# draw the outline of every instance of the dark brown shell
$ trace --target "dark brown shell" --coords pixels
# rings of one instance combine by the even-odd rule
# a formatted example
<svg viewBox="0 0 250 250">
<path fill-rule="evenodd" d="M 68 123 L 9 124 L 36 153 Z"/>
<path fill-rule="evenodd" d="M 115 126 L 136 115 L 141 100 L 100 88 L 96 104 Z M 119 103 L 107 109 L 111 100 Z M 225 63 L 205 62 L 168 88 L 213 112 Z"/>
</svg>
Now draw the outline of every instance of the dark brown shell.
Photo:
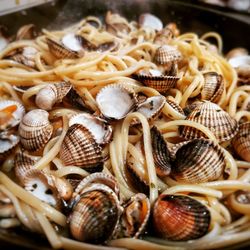
<svg viewBox="0 0 250 250">
<path fill-rule="evenodd" d="M 185 119 L 185 114 L 183 110 L 177 102 L 173 100 L 170 96 L 167 96 L 166 99 L 166 105 L 165 103 L 166 107 L 170 110 L 166 115 L 170 117 L 171 118 L 173 118 L 173 114 L 174 115 L 176 119 L 178 117 L 180 119 Z"/>
<path fill-rule="evenodd" d="M 239 130 L 235 136 L 232 141 L 232 144 L 234 149 L 240 157 L 246 161 L 250 162 L 250 122 L 246 122 L 241 124 L 240 123 Z"/>
<path fill-rule="evenodd" d="M 154 39 L 154 43 L 160 45 L 168 44 L 169 42 L 173 40 L 174 36 L 173 31 L 167 27 L 165 27 L 165 28 L 161 30 L 158 32 L 157 33 Z"/>
<path fill-rule="evenodd" d="M 206 206 L 205 206 L 198 201 L 188 196 L 180 195 L 167 195 L 161 194 L 155 203 L 153 209 L 153 223 L 156 235 L 165 239 L 177 241 L 184 241 L 196 239 L 201 237 L 205 235 L 208 231 L 210 225 L 211 219 L 210 213 Z"/>
<path fill-rule="evenodd" d="M 225 88 L 223 78 L 222 76 L 215 72 L 210 72 L 203 74 L 204 78 L 204 86 L 201 92 L 201 96 L 202 100 L 208 100 L 212 102 L 217 103 L 219 102 L 223 94 Z"/>
<path fill-rule="evenodd" d="M 221 176 L 226 166 L 225 156 L 220 146 L 209 140 L 206 140 L 201 138 L 190 141 L 179 148 L 176 154 L 175 160 L 173 164 L 171 175 L 178 181 L 184 183 L 190 183 L 194 184 L 216 180 Z"/>
<path fill-rule="evenodd" d="M 238 130 L 238 124 L 236 120 L 231 117 L 228 113 L 221 109 L 218 105 L 211 102 L 206 101 L 199 105 L 187 116 L 186 120 L 193 121 L 201 124 L 211 130 L 219 142 L 227 141 L 234 137 Z M 179 126 L 180 135 L 184 138 L 188 140 L 189 139 L 193 139 L 197 138 L 206 137 L 201 131 L 195 128 L 187 126 Z"/>
<path fill-rule="evenodd" d="M 62 144 L 60 152 L 60 158 L 66 166 L 69 165 L 79 166 L 88 169 L 90 169 L 102 163 L 103 159 L 101 152 L 101 148 L 96 142 L 93 136 L 88 129 L 83 126 L 79 124 L 74 124 L 69 128 L 65 137 Z"/>
<path fill-rule="evenodd" d="M 185 115 L 187 116 L 197 107 L 203 104 L 203 102 L 201 101 L 194 101 L 194 102 L 186 106 L 183 110 Z"/>
<path fill-rule="evenodd" d="M 154 59 L 157 64 L 164 65 L 174 62 L 178 62 L 181 58 L 182 57 L 181 53 L 176 47 L 168 45 L 163 45 L 158 48 L 155 53 Z"/>
<path fill-rule="evenodd" d="M 153 156 L 157 175 L 161 177 L 165 177 L 169 175 L 171 171 L 171 163 L 170 154 L 168 149 L 167 144 L 159 131 L 155 126 L 151 128 L 151 139 Z"/>
</svg>

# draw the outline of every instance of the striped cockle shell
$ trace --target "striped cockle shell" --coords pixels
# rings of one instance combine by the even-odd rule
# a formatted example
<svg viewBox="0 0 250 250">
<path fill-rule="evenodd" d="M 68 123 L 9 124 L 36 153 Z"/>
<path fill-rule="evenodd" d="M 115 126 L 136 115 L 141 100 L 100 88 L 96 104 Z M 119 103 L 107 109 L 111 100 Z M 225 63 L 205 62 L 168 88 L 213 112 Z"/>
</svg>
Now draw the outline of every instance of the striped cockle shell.
<svg viewBox="0 0 250 250">
<path fill-rule="evenodd" d="M 103 116 L 107 118 L 108 119 L 113 119 L 118 120 L 124 118 L 127 114 L 135 109 L 137 104 L 137 100 L 134 92 L 121 84 L 113 84 L 104 87 L 100 90 L 96 97 L 96 101 L 99 108 Z"/>
<path fill-rule="evenodd" d="M 246 161 L 250 162 L 250 122 L 246 122 L 241 124 L 240 123 L 239 130 L 235 136 L 232 141 L 232 144 L 234 149 L 241 158 Z"/>
<path fill-rule="evenodd" d="M 189 196 L 179 195 L 171 195 L 163 194 L 158 197 L 155 203 L 153 209 L 153 223 L 156 235 L 162 238 L 175 241 L 184 241 L 191 240 L 199 238 L 203 236 L 208 232 L 211 221 L 211 216 L 209 211 L 207 207 L 198 201 L 194 199 Z"/>
<path fill-rule="evenodd" d="M 167 109 L 166 107 L 167 114 L 165 111 L 165 115 L 166 115 L 172 119 L 174 118 L 175 119 L 185 119 L 185 114 L 183 110 L 180 106 L 174 99 L 173 97 L 169 96 L 167 96 L 166 99 L 165 107 L 166 105 Z"/>
<path fill-rule="evenodd" d="M 181 52 L 176 48 L 178 47 L 168 45 L 164 45 L 162 46 L 161 46 L 156 50 L 154 58 L 155 62 L 160 65 L 166 65 L 173 62 L 177 62 L 181 60 L 182 56 Z"/>
<path fill-rule="evenodd" d="M 71 126 L 74 124 L 80 124 L 87 128 L 92 134 L 97 144 L 103 145 L 106 144 L 110 142 L 112 138 L 112 128 L 105 120 L 98 117 L 90 114 L 88 113 L 81 113 L 74 115 L 69 121 L 69 126 Z"/>
<path fill-rule="evenodd" d="M 195 184 L 217 180 L 223 174 L 226 164 L 225 156 L 221 147 L 212 141 L 201 138 L 199 139 L 195 139 L 186 143 L 179 148 L 176 153 L 174 162 L 173 162 L 171 175 L 179 182 Z"/>
<path fill-rule="evenodd" d="M 223 94 L 225 88 L 224 81 L 222 75 L 219 74 L 215 72 L 208 72 L 204 74 L 203 73 L 204 79 L 204 84 L 203 88 L 201 92 L 201 99 L 203 100 L 207 100 L 212 102 L 217 103 L 219 102 Z"/>
<path fill-rule="evenodd" d="M 97 143 L 92 134 L 87 128 L 80 124 L 74 124 L 70 126 L 62 143 L 60 154 L 60 158 L 66 166 L 71 165 L 82 167 L 88 169 L 86 170 L 90 170 L 100 165 L 103 161 L 102 152 L 101 148 Z"/>
<path fill-rule="evenodd" d="M 161 20 L 157 17 L 156 16 L 149 13 L 144 13 L 140 15 L 139 18 L 138 22 L 140 27 L 145 28 L 150 28 L 154 30 L 159 31 L 163 29 L 163 24 Z"/>
<path fill-rule="evenodd" d="M 199 105 L 187 116 L 186 120 L 187 120 L 199 123 L 208 128 L 215 136 L 219 142 L 230 140 L 234 137 L 238 130 L 238 122 L 234 119 L 226 112 L 222 109 L 218 105 L 208 101 L 204 101 L 201 105 Z M 188 126 L 180 126 L 179 129 L 181 137 L 188 139 L 193 139 L 202 137 L 206 137 L 203 132 L 195 128 Z"/>
<path fill-rule="evenodd" d="M 25 114 L 20 124 L 18 129 L 21 140 L 21 144 L 22 144 L 24 148 L 30 151 L 35 151 L 40 149 L 45 146 L 46 143 L 48 142 L 52 135 L 53 130 L 53 126 L 50 123 L 49 118 L 48 120 L 49 114 L 47 111 L 40 109 L 34 109 Z"/>
<path fill-rule="evenodd" d="M 149 70 L 147 70 L 143 69 L 133 76 L 139 81 L 145 85 L 154 89 L 161 93 L 164 93 L 171 88 L 173 88 L 177 82 L 180 78 L 176 76 L 170 75 L 163 75 L 160 71 L 151 69 Z"/>
<path fill-rule="evenodd" d="M 63 81 L 64 82 L 54 83 L 50 83 L 38 91 L 35 101 L 37 106 L 42 109 L 47 110 L 51 110 L 53 106 L 57 103 L 63 102 L 62 101 L 62 100 L 67 94 L 70 90 L 72 86 L 71 83 Z"/>
<path fill-rule="evenodd" d="M 0 131 L 3 130 L 13 127 L 14 127 L 19 124 L 22 118 L 25 113 L 25 110 L 23 105 L 16 101 L 10 100 L 1 100 L 0 103 Z"/>
<path fill-rule="evenodd" d="M 93 183 L 85 189 L 83 193 L 81 194 L 80 199 L 76 201 L 68 218 L 69 222 L 69 226 L 71 234 L 74 238 L 80 241 L 95 243 L 102 243 L 109 239 L 113 237 L 117 230 L 120 216 L 122 212 L 122 208 L 119 203 L 120 203 L 118 198 L 111 188 L 103 184 L 99 184 Z"/>
<path fill-rule="evenodd" d="M 151 139 L 153 156 L 156 170 L 157 175 L 161 177 L 165 177 L 169 175 L 171 171 L 171 162 L 170 153 L 168 149 L 167 144 L 164 139 L 159 130 L 154 126 L 155 127 L 152 127 L 150 131 L 151 133 Z"/>
<path fill-rule="evenodd" d="M 194 109 L 203 104 L 203 101 L 196 101 L 192 102 L 191 104 L 189 104 L 186 106 L 185 107 L 183 110 L 185 115 L 188 116 Z"/>
</svg>

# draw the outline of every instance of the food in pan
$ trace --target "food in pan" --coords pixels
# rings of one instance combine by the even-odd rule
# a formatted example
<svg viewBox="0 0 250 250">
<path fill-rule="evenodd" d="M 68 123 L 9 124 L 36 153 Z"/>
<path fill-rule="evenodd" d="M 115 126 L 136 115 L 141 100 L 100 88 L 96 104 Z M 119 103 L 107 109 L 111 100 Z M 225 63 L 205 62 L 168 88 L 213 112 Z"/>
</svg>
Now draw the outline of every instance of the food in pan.
<svg viewBox="0 0 250 250">
<path fill-rule="evenodd" d="M 43 30 L 36 34 L 34 25 L 27 25 L 19 29 L 16 36 L 8 39 L 2 36 L 2 49 L 0 53 L 0 158 L 1 162 L 0 183 L 1 206 L 0 211 L 0 226 L 6 228 L 20 227 L 27 231 L 45 235 L 53 248 L 76 249 L 115 249 L 119 247 L 131 249 L 213 249 L 227 246 L 248 240 L 250 236 L 249 223 L 250 199 L 250 171 L 249 54 L 244 48 L 237 48 L 224 57 L 222 53 L 222 40 L 219 34 L 211 32 L 199 37 L 194 33 L 182 34 L 175 23 L 163 24 L 157 17 L 147 13 L 141 15 L 137 21 L 129 21 L 118 14 L 108 12 L 103 23 L 97 17 L 87 16 L 81 22 L 63 30 L 53 31 Z M 215 39 L 216 45 L 208 42 L 209 37 Z"/>
</svg>

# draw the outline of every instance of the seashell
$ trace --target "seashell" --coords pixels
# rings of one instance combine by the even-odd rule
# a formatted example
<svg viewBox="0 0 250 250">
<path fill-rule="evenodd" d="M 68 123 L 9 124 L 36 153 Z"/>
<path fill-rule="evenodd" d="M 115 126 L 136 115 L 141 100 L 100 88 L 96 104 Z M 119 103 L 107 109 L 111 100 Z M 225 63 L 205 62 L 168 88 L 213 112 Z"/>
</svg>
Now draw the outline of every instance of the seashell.
<svg viewBox="0 0 250 250">
<path fill-rule="evenodd" d="M 210 213 L 207 207 L 198 201 L 188 196 L 180 195 L 171 195 L 161 194 L 158 198 L 154 205 L 153 210 L 153 223 L 156 235 L 165 239 L 177 241 L 185 241 L 199 238 L 207 233 L 210 225 L 211 219 Z"/>
<path fill-rule="evenodd" d="M 17 31 L 16 40 L 30 40 L 36 38 L 38 34 L 37 35 L 36 26 L 33 24 L 28 24 L 23 26 Z"/>
<path fill-rule="evenodd" d="M 0 207 L 0 219 L 1 217 L 0 221 L 4 218 L 12 218 L 16 216 L 16 212 L 15 208 L 13 204 L 3 204 L 1 200 Z"/>
<path fill-rule="evenodd" d="M 166 98 L 166 102 L 165 105 L 167 108 L 168 112 L 167 116 L 170 116 L 168 117 L 173 118 L 173 115 L 171 114 L 174 114 L 176 120 L 177 116 L 180 119 L 185 119 L 185 114 L 183 110 L 180 106 L 171 96 L 167 96 Z"/>
<path fill-rule="evenodd" d="M 24 185 L 24 178 L 27 173 L 31 170 L 40 157 L 33 156 L 28 154 L 28 153 L 23 150 L 19 150 L 16 154 L 14 160 L 14 167 L 15 175 L 18 179 L 21 184 Z"/>
<path fill-rule="evenodd" d="M 40 149 L 45 146 L 46 143 L 48 142 L 52 135 L 53 130 L 53 126 L 50 123 L 48 118 L 50 114 L 46 111 L 41 109 L 34 109 L 25 114 L 20 124 L 18 129 L 21 140 L 21 144 L 22 144 L 24 148 L 30 151 L 35 151 Z"/>
<path fill-rule="evenodd" d="M 0 100 L 0 131 L 3 130 L 13 127 L 14 127 L 19 124 L 25 112 L 24 106 L 23 105 L 16 101 L 10 100 Z"/>
<path fill-rule="evenodd" d="M 114 41 L 109 41 L 111 42 L 105 42 L 97 46 L 96 50 L 99 52 L 112 51 L 110 52 L 115 51 L 119 48 L 119 43 Z"/>
<path fill-rule="evenodd" d="M 233 58 L 237 58 L 236 57 L 248 55 L 248 52 L 246 48 L 238 47 L 239 48 L 235 48 L 229 51 L 226 56 L 226 59 L 229 60 Z"/>
<path fill-rule="evenodd" d="M 87 128 L 91 133 L 98 144 L 102 145 L 106 144 L 110 142 L 112 138 L 112 127 L 104 120 L 96 116 L 86 113 L 79 113 L 81 114 L 74 115 L 69 121 L 69 126 L 71 126 L 75 124 L 80 124 Z"/>
<path fill-rule="evenodd" d="M 157 64 L 164 65 L 174 62 L 178 62 L 180 60 L 182 56 L 180 51 L 174 46 L 167 45 L 163 45 L 158 48 L 155 53 L 154 59 Z"/>
<path fill-rule="evenodd" d="M 137 109 L 136 111 L 144 115 L 149 121 L 150 122 L 157 118 L 160 114 L 165 104 L 165 97 L 161 95 L 156 95 L 158 96 L 153 96 L 146 99 L 147 100 L 140 104 L 139 104 Z"/>
<path fill-rule="evenodd" d="M 72 86 L 71 83 L 63 81 L 64 82 L 61 82 L 53 84 L 49 84 L 44 87 L 45 88 L 40 89 L 36 96 L 35 102 L 38 107 L 45 110 L 51 110 L 53 106 L 57 103 L 63 102 L 62 101 L 62 100 L 67 94 L 70 90 Z"/>
<path fill-rule="evenodd" d="M 239 129 L 237 133 L 234 138 L 233 137 L 232 144 L 234 149 L 240 157 L 246 161 L 250 162 L 250 122 L 247 122 L 240 124 Z"/>
<path fill-rule="evenodd" d="M 159 31 L 163 29 L 163 25 L 160 19 L 157 17 L 149 13 L 144 13 L 139 16 L 139 18 L 138 22 L 140 27 L 145 28 L 149 28 Z"/>
<path fill-rule="evenodd" d="M 118 237 L 129 237 L 138 238 L 145 230 L 150 214 L 150 204 L 149 200 L 145 194 L 141 193 L 137 193 L 136 195 L 132 196 L 128 202 L 122 207 L 124 207 L 124 211 L 121 217 L 121 223 L 120 221 L 121 230 Z"/>
<path fill-rule="evenodd" d="M 173 22 L 171 22 L 167 24 L 165 28 L 170 29 L 175 37 L 179 36 L 180 34 L 180 30 L 178 28 L 177 24 Z"/>
<path fill-rule="evenodd" d="M 161 134 L 159 130 L 154 126 L 155 127 L 152 127 L 150 131 L 151 133 L 151 139 L 153 156 L 156 170 L 157 175 L 161 177 L 165 177 L 169 175 L 171 171 L 171 162 L 170 153 L 168 149 L 167 144 Z"/>
<path fill-rule="evenodd" d="M 228 63 L 229 62 L 232 67 L 237 68 L 244 65 L 250 65 L 250 55 L 241 55 L 243 56 L 234 57 L 230 59 L 229 59 Z"/>
<path fill-rule="evenodd" d="M 225 87 L 222 75 L 220 75 L 215 72 L 209 72 L 204 74 L 203 73 L 204 79 L 204 84 L 203 88 L 201 92 L 201 99 L 204 100 L 208 100 L 212 102 L 217 103 L 219 102 L 223 94 Z"/>
<path fill-rule="evenodd" d="M 62 144 L 60 152 L 60 158 L 66 166 L 69 165 L 79 166 L 87 169 L 88 170 L 100 164 L 103 160 L 101 148 L 97 143 L 94 138 L 91 132 L 86 128 L 80 124 L 74 124 L 69 128 L 65 137 Z"/>
<path fill-rule="evenodd" d="M 237 201 L 238 202 L 242 204 L 250 204 L 250 192 L 248 191 L 239 190 L 235 192 L 235 197 Z"/>
<path fill-rule="evenodd" d="M 73 33 L 69 33 L 62 37 L 61 42 L 63 46 L 71 51 L 78 53 L 83 53 L 83 49 L 82 42 L 83 37 L 79 36 L 80 35 L 76 35 Z"/>
<path fill-rule="evenodd" d="M 201 101 L 194 101 L 194 102 L 186 106 L 183 110 L 185 115 L 187 116 L 197 107 L 203 104 L 203 102 Z"/>
<path fill-rule="evenodd" d="M 158 70 L 154 70 L 150 69 L 152 70 L 142 70 L 134 76 L 145 85 L 154 89 L 161 93 L 165 93 L 168 89 L 173 88 L 177 82 L 180 78 L 176 76 L 164 75 L 159 71 Z"/>
<path fill-rule="evenodd" d="M 185 144 L 178 149 L 173 164 L 171 175 L 178 181 L 184 183 L 190 183 L 194 184 L 212 181 L 218 179 L 222 175 L 224 170 L 226 166 L 225 156 L 220 146 L 216 144 L 212 141 L 199 138 L 201 139 L 195 139 Z"/>
<path fill-rule="evenodd" d="M 163 27 L 165 28 L 156 33 L 156 35 L 154 39 L 154 43 L 158 45 L 163 45 L 168 44 L 173 40 L 174 36 L 173 31 L 170 29 L 166 27 Z"/>
<path fill-rule="evenodd" d="M 82 193 L 80 198 L 75 204 L 69 217 L 69 226 L 71 234 L 74 238 L 80 241 L 89 242 L 98 244 L 110 239 L 117 230 L 118 225 L 120 216 L 122 211 L 117 195 L 108 186 L 101 184 L 93 184 L 84 190 L 86 191 Z"/>
<path fill-rule="evenodd" d="M 191 141 L 184 141 L 180 142 L 176 144 L 169 144 L 168 147 L 170 155 L 170 158 L 173 160 L 177 159 L 176 158 L 176 153 L 178 150 L 180 148 L 184 145 L 190 142 Z"/>
<path fill-rule="evenodd" d="M 46 39 L 48 47 L 51 53 L 58 59 L 64 59 L 66 58 L 71 59 L 75 59 L 80 57 L 83 56 L 83 52 L 79 53 L 79 51 L 74 51 L 66 47 L 62 44 L 50 38 L 48 38 Z"/>
<path fill-rule="evenodd" d="M 130 112 L 134 110 L 137 104 L 135 93 L 120 84 L 114 84 L 103 87 L 96 96 L 96 101 L 99 108 L 103 116 L 104 116 L 109 119 L 113 119 L 118 120 L 123 118 Z"/>
<path fill-rule="evenodd" d="M 218 105 L 208 101 L 206 101 L 199 105 L 187 116 L 186 120 L 193 121 L 201 124 L 211 130 L 219 142 L 221 142 L 232 139 L 238 131 L 238 125 L 237 121 L 229 116 L 229 114 L 222 109 Z M 195 128 L 187 126 L 179 126 L 180 135 L 184 138 L 188 140 L 189 139 L 193 139 L 202 137 L 206 137 L 201 131 Z"/>
<path fill-rule="evenodd" d="M 20 137 L 14 134 L 9 134 L 8 130 L 7 132 L 4 132 L 0 133 L 0 161 L 5 160 L 13 151 L 18 144 L 20 140 Z"/>
</svg>

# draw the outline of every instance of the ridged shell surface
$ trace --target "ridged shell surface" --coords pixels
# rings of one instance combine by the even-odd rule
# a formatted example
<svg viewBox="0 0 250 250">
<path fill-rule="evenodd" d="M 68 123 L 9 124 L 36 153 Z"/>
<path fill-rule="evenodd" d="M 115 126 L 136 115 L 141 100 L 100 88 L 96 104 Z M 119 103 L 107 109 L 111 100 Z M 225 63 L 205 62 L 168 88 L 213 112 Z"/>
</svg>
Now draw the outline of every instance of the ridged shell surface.
<svg viewBox="0 0 250 250">
<path fill-rule="evenodd" d="M 157 64 L 164 65 L 172 62 L 176 62 L 180 60 L 182 56 L 180 51 L 174 46 L 167 45 L 163 45 L 158 48 L 155 53 L 154 59 Z"/>
</svg>

